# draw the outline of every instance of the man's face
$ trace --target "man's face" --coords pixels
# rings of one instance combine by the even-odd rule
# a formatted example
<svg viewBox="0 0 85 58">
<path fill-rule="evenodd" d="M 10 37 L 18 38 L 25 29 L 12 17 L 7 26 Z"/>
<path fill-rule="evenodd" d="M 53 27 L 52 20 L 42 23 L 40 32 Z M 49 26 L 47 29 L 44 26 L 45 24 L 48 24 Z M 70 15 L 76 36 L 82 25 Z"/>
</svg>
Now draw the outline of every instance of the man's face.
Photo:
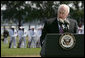
<svg viewBox="0 0 85 58">
<path fill-rule="evenodd" d="M 61 7 L 58 12 L 58 18 L 65 19 L 68 15 L 68 13 L 67 8 L 63 7 Z"/>
</svg>

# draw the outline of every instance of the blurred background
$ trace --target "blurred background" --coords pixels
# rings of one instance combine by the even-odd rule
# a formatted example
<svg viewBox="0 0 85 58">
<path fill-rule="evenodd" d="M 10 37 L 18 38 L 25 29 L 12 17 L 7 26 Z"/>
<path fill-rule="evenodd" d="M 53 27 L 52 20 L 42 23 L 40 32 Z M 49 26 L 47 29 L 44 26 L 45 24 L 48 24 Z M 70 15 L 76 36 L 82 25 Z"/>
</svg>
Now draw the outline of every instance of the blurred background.
<svg viewBox="0 0 85 58">
<path fill-rule="evenodd" d="M 82 26 L 84 26 L 84 1 L 1 1 L 1 35 L 3 35 L 4 27 L 5 25 L 5 28 L 9 31 L 10 26 L 15 26 L 17 30 L 18 28 L 18 26 L 22 26 L 26 29 L 24 30 L 28 30 L 31 26 L 34 26 L 35 29 L 37 29 L 40 25 L 43 29 L 44 23 L 47 19 L 52 18 L 57 16 L 57 11 L 60 4 L 67 4 L 70 8 L 70 13 L 68 17 L 74 19 L 78 22 L 78 27 L 81 29 Z M 2 52 L 1 51 L 1 56 L 5 56 L 12 55 L 12 53 L 7 53 L 6 51 L 8 50 L 9 52 L 9 49 L 6 50 L 6 49 L 8 45 L 5 46 L 2 42 L 1 45 L 3 49 L 1 50 Z M 36 55 L 41 56 L 39 55 L 40 51 L 40 48 L 34 51 L 38 51 L 34 53 L 36 53 Z M 33 53 L 29 54 L 31 53 L 26 53 L 25 55 L 35 55 Z M 16 54 L 14 50 L 14 54 L 18 55 L 17 54 L 17 52 Z M 24 52 L 29 52 L 27 50 L 25 49 L 26 51 Z M 23 52 L 21 55 L 24 55 Z M 29 50 L 30 52 L 33 50 Z M 21 49 L 20 52 L 22 51 Z M 4 49 L 5 47 L 5 51 Z M 17 49 L 16 51 L 18 51 Z M 19 52 L 18 54 L 20 54 Z"/>
<path fill-rule="evenodd" d="M 57 15 L 58 6 L 61 4 L 65 3 L 66 4 L 70 7 L 70 12 L 69 17 L 73 19 L 77 20 L 79 26 L 81 23 L 84 24 L 84 1 L 1 1 L 1 26 L 3 28 L 2 26 L 8 26 L 8 27 L 12 25 L 17 26 L 21 25 L 26 26 L 28 26 L 28 29 L 30 25 L 39 26 L 37 25 L 42 25 L 43 26 L 45 20 L 53 17 L 56 17 Z M 1 35 L 3 33 L 3 29 L 1 29 Z"/>
</svg>

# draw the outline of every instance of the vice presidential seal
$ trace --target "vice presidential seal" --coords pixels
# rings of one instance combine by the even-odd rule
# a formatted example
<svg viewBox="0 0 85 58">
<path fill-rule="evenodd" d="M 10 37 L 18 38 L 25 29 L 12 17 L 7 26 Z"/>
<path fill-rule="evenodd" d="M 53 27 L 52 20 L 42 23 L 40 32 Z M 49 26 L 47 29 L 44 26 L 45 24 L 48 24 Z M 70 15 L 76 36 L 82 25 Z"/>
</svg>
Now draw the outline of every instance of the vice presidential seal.
<svg viewBox="0 0 85 58">
<path fill-rule="evenodd" d="M 75 41 L 76 41 L 74 36 L 72 35 L 74 34 L 69 33 L 65 33 L 61 35 L 59 41 L 60 46 L 64 49 L 67 50 L 72 49 L 74 47 L 75 43 Z"/>
</svg>

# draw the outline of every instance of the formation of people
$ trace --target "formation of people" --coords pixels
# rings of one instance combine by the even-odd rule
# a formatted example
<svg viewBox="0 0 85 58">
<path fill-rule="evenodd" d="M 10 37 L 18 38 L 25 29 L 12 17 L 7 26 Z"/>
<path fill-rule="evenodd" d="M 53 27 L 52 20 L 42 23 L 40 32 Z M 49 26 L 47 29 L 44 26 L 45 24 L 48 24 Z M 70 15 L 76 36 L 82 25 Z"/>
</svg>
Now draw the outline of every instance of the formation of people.
<svg viewBox="0 0 85 58">
<path fill-rule="evenodd" d="M 42 34 L 42 27 L 40 26 L 40 27 L 38 27 L 36 30 L 35 29 L 34 27 L 30 27 L 28 30 L 25 30 L 25 28 L 22 26 L 19 27 L 18 30 L 15 28 L 15 26 L 11 26 L 8 32 L 8 30 L 6 30 L 6 28 L 4 27 L 4 32 L 3 32 L 3 42 L 4 42 L 4 44 L 9 44 L 9 48 L 22 48 L 23 46 L 24 48 L 40 48 L 42 46 L 40 45 L 40 38 Z M 84 34 L 84 25 L 78 27 L 78 31 L 77 34 Z M 8 42 L 8 35 L 10 39 L 10 41 Z M 17 44 L 17 41 L 16 38 L 18 39 L 18 44 Z M 28 41 L 26 41 L 27 39 Z M 17 38 L 18 37 L 18 38 Z M 26 43 L 27 42 L 27 43 Z"/>
<path fill-rule="evenodd" d="M 7 35 L 5 38 L 6 38 L 5 43 L 6 44 L 9 44 L 9 49 L 10 48 L 40 48 L 41 47 L 40 44 L 40 37 L 42 33 L 42 27 L 41 26 L 39 27 L 35 30 L 35 28 L 34 27 L 30 27 L 28 30 L 24 30 L 26 29 L 22 26 L 21 25 L 17 31 L 15 27 L 16 26 L 12 26 L 9 30 L 9 31 L 4 33 L 4 37 L 7 33 Z M 8 42 L 7 36 L 10 35 L 9 36 L 10 40 L 9 43 Z M 17 40 L 18 38 L 18 42 Z M 27 40 L 28 40 L 28 41 L 27 42 Z M 7 41 L 7 42 L 6 43 L 6 41 Z M 27 43 L 27 44 L 26 45 L 26 43 Z"/>
</svg>

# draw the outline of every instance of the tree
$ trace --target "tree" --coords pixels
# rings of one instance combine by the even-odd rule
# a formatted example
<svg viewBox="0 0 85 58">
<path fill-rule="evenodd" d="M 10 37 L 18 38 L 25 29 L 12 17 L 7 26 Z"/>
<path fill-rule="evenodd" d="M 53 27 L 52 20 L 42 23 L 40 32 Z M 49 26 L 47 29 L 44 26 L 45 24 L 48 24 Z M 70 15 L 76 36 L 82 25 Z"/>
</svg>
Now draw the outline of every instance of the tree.
<svg viewBox="0 0 85 58">
<path fill-rule="evenodd" d="M 22 24 L 22 20 L 26 22 L 29 21 L 31 21 L 35 19 L 40 19 L 38 20 L 43 19 L 47 18 L 47 19 L 52 17 L 56 17 L 57 15 L 57 10 L 59 5 L 61 4 L 65 4 L 69 5 L 72 4 L 72 6 L 70 8 L 71 13 L 70 11 L 70 17 L 76 19 L 78 21 L 79 18 L 82 18 L 80 19 L 84 18 L 84 1 L 1 1 L 1 6 L 2 8 L 5 4 L 6 6 L 6 10 L 2 10 L 3 19 L 6 20 L 8 19 L 9 21 L 12 20 L 13 22 L 14 19 L 18 21 L 19 24 Z M 81 3 L 81 6 L 79 6 L 79 3 Z M 34 6 L 36 7 L 33 7 Z"/>
<path fill-rule="evenodd" d="M 23 15 L 22 11 L 23 10 L 19 7 L 23 5 L 24 1 L 17 1 L 19 2 L 15 1 L 1 1 L 2 6 L 3 5 L 6 5 L 6 10 L 2 11 L 4 21 L 6 19 L 10 20 L 8 21 L 16 19 L 20 22 L 21 22 L 22 16 L 20 15 Z"/>
</svg>

